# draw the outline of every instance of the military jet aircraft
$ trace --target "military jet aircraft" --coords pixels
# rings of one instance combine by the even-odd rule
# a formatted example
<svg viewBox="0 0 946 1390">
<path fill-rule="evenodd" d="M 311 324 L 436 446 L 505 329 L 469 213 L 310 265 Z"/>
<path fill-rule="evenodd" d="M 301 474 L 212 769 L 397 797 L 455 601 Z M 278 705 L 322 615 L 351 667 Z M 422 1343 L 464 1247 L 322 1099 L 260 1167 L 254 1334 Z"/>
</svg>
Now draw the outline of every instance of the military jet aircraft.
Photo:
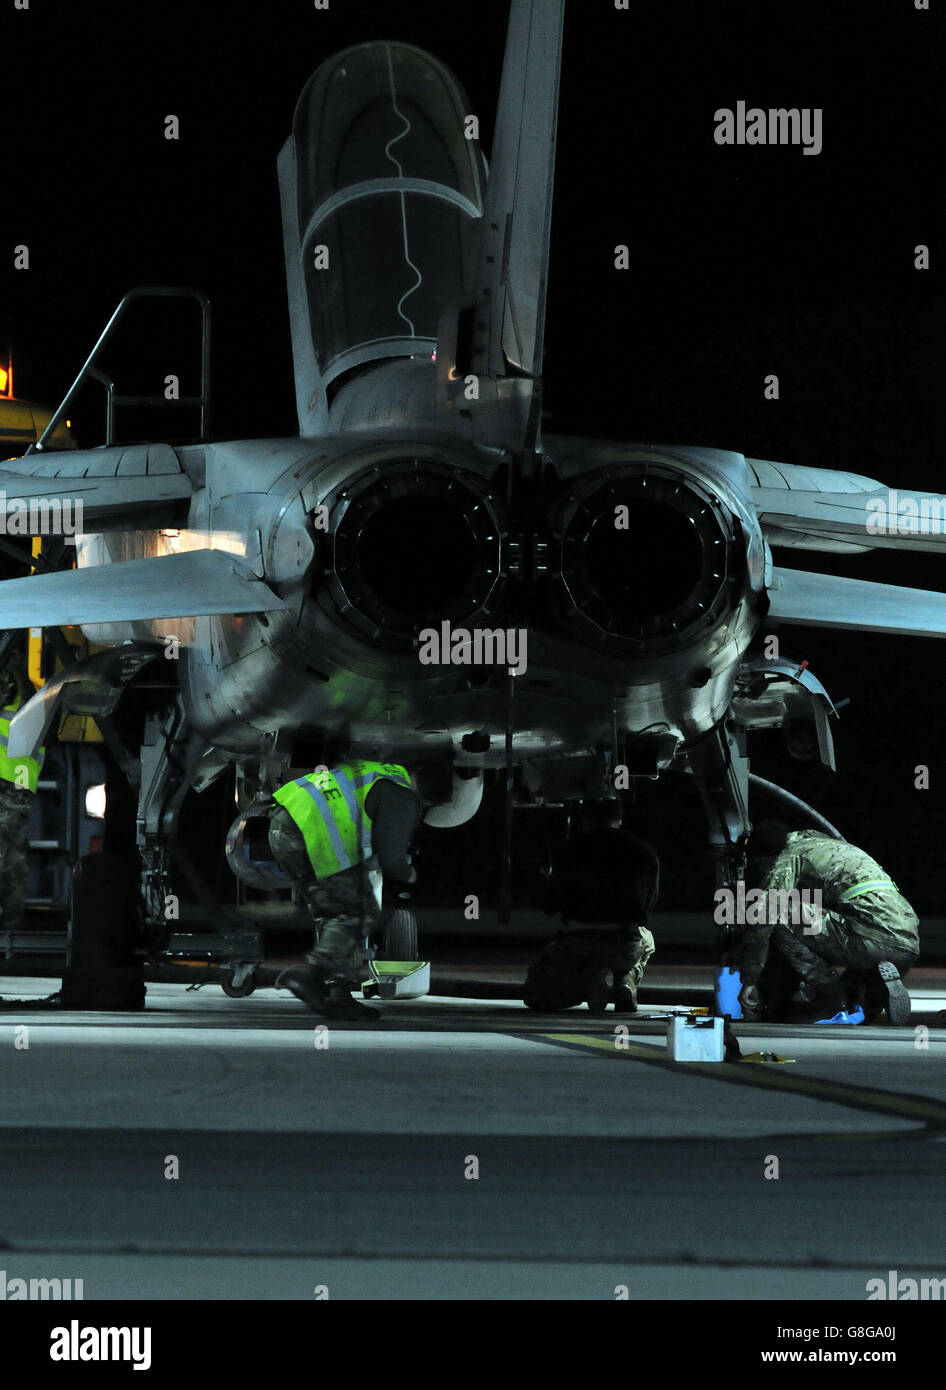
<svg viewBox="0 0 946 1390">
<path fill-rule="evenodd" d="M 53 678 L 12 721 L 10 755 L 31 753 L 61 708 L 108 716 L 147 670 L 161 670 L 140 746 L 117 750 L 138 788 L 138 835 L 150 914 L 161 915 L 167 852 L 185 795 L 233 763 L 256 784 L 274 785 L 336 739 L 358 756 L 445 761 L 454 769 L 458 817 L 477 806 L 469 787 L 489 768 L 504 769 L 511 799 L 517 774 L 553 801 L 601 793 L 671 767 L 691 770 L 702 792 L 721 883 L 738 878 L 749 819 L 746 732 L 810 712 L 824 761 L 831 762 L 830 699 L 813 674 L 789 659 L 746 657 L 764 626 L 798 624 L 921 635 L 946 635 L 946 597 L 932 593 L 775 566 L 771 546 L 842 552 L 943 546 L 946 500 L 900 492 L 893 513 L 883 484 L 857 475 L 750 458 L 731 450 L 543 434 L 541 387 L 564 0 L 512 0 L 494 138 L 488 167 L 463 89 L 438 59 L 404 42 L 361 43 L 325 61 L 304 87 L 278 165 L 299 437 L 114 445 L 53 455 L 44 448 L 82 380 L 95 372 L 100 340 L 36 449 L 0 471 L 7 513 L 35 535 L 44 504 L 82 501 L 76 565 L 0 584 L 0 629 L 76 624 L 104 650 Z M 902 525 L 925 506 L 928 525 Z"/>
</svg>

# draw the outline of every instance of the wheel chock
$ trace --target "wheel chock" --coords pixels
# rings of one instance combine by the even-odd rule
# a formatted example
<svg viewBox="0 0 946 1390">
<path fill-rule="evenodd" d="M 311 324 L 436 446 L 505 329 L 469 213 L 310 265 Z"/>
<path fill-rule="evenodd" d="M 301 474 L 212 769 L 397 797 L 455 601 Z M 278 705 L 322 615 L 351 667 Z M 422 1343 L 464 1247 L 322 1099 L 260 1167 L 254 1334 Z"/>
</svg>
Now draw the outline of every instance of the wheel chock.
<svg viewBox="0 0 946 1390">
<path fill-rule="evenodd" d="M 369 960 L 368 965 L 372 978 L 361 985 L 364 998 L 377 997 L 383 999 L 410 999 L 422 997 L 430 991 L 430 962 L 412 962 L 377 960 Z"/>
</svg>

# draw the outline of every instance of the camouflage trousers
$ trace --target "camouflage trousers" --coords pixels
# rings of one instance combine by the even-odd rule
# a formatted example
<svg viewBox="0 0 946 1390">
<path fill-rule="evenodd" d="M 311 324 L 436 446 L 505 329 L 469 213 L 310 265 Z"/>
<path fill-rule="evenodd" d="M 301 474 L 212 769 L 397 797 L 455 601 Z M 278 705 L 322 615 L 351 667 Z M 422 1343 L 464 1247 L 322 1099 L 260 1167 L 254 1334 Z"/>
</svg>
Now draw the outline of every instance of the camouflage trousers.
<svg viewBox="0 0 946 1390">
<path fill-rule="evenodd" d="M 802 978 L 814 985 L 829 984 L 837 972 L 831 967 L 844 965 L 854 972 L 870 971 L 879 961 L 890 960 L 902 974 L 912 966 L 918 956 L 919 942 L 916 916 L 902 898 L 885 893 L 886 902 L 876 920 L 863 913 L 842 914 L 836 911 L 822 912 L 820 930 L 805 933 L 804 924 L 775 925 L 771 940 L 771 949 L 778 952 Z"/>
<path fill-rule="evenodd" d="M 369 876 L 370 862 L 365 862 L 323 879 L 317 879 L 310 863 L 303 836 L 285 808 L 279 806 L 270 817 L 269 846 L 278 864 L 298 885 L 314 924 L 314 944 L 305 958 L 328 978 L 352 986 L 361 984 L 365 977 L 365 939 L 377 930 L 381 921 L 381 912 Z"/>
<path fill-rule="evenodd" d="M 587 1002 L 593 1010 L 600 1011 L 612 997 L 617 1007 L 635 1008 L 637 988 L 655 948 L 653 935 L 646 927 L 573 928 L 560 932 L 543 950 L 528 972 L 522 998 L 528 1007 L 543 1012 L 562 1010 Z"/>
<path fill-rule="evenodd" d="M 29 825 L 34 793 L 0 779 L 0 924 L 5 930 L 16 929 L 21 925 L 28 870 Z"/>
</svg>

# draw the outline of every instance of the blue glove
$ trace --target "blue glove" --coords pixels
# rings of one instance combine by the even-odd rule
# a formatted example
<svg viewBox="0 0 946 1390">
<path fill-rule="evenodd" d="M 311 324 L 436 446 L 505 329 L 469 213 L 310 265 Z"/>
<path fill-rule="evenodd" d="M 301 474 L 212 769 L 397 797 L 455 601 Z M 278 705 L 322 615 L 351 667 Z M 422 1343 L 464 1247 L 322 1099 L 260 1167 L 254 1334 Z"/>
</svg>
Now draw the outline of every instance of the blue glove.
<svg viewBox="0 0 946 1390">
<path fill-rule="evenodd" d="M 718 972 L 715 991 L 718 1010 L 721 1015 L 729 1014 L 734 1021 L 742 1018 L 742 1008 L 738 1000 L 742 985 L 739 971 L 723 966 Z"/>
</svg>

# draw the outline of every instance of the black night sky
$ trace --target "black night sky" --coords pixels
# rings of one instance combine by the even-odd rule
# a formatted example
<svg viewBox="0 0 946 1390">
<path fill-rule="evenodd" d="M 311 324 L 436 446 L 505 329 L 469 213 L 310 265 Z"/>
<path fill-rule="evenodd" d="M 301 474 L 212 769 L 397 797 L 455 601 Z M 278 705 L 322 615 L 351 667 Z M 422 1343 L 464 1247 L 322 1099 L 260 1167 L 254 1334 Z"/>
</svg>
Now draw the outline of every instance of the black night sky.
<svg viewBox="0 0 946 1390">
<path fill-rule="evenodd" d="M 766 4 L 632 0 L 626 13 L 607 0 L 571 0 L 567 7 L 546 357 L 547 428 L 617 438 L 712 445 L 764 458 L 858 471 L 893 485 L 946 490 L 942 463 L 944 344 L 942 177 L 943 18 L 914 8 L 914 1 L 766 0 Z M 325 57 L 351 43 L 381 37 L 404 38 L 439 55 L 457 74 L 489 145 L 505 30 L 506 3 L 332 3 L 322 12 L 308 0 L 267 0 L 266 5 L 32 0 L 25 12 L 2 0 L 3 196 L 0 208 L 0 316 L 13 315 L 17 394 L 57 404 L 124 290 L 139 284 L 193 284 L 210 294 L 214 308 L 214 433 L 224 438 L 296 433 L 275 166 L 300 86 Z M 946 819 L 944 653 L 935 641 L 796 631 L 782 633 L 783 651 L 808 661 L 836 698 L 850 698 L 837 731 L 840 773 L 833 779 L 769 750 L 755 765 L 812 800 L 885 865 L 922 912 L 946 913 L 946 886 L 937 874 Z M 714 110 L 748 105 L 824 108 L 824 149 L 816 158 L 796 148 L 724 148 L 713 143 Z M 889 555 L 837 563 L 838 572 L 946 590 L 944 563 Z M 102 402 L 92 386 L 72 416 L 82 444 L 100 442 Z M 799 553 L 780 562 L 827 570 L 831 560 Z M 30 246 L 30 271 L 12 270 L 14 245 Z M 613 270 L 613 247 L 630 246 L 632 269 Z M 930 245 L 932 269 L 915 271 L 913 247 Z M 763 400 L 763 377 L 779 374 L 780 400 Z M 914 790 L 914 767 L 930 765 L 931 790 Z M 163 139 L 167 113 L 180 116 L 181 140 Z M 679 864 L 693 857 L 694 846 L 680 844 Z"/>
</svg>

